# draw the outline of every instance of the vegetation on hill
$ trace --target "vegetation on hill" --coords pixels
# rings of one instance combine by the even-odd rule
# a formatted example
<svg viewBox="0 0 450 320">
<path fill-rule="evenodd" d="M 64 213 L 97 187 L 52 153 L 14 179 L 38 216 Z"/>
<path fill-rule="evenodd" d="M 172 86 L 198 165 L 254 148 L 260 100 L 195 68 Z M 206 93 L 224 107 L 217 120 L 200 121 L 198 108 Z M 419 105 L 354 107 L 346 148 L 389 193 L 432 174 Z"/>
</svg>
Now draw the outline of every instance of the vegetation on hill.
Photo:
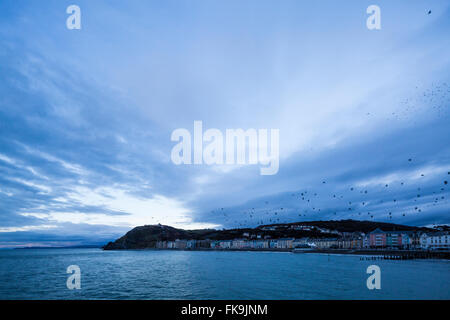
<svg viewBox="0 0 450 320">
<path fill-rule="evenodd" d="M 136 227 L 114 242 L 110 242 L 103 248 L 106 250 L 154 248 L 157 241 L 173 241 L 177 239 L 184 240 L 192 239 L 199 240 L 228 240 L 246 237 L 250 238 L 259 236 L 261 238 L 301 238 L 305 237 L 314 238 L 335 238 L 340 235 L 324 232 L 318 229 L 326 229 L 331 231 L 346 232 L 360 232 L 367 233 L 379 228 L 386 231 L 430 231 L 431 229 L 423 228 L 387 223 L 367 221 L 345 220 L 339 221 L 313 221 L 282 224 L 276 224 L 259 226 L 255 228 L 251 228 L 220 230 L 211 229 L 191 230 L 185 230 L 163 225 L 148 225 Z M 297 230 L 292 226 L 299 226 L 299 225 L 311 227 L 311 230 Z"/>
<path fill-rule="evenodd" d="M 362 232 L 367 233 L 372 231 L 377 228 L 379 228 L 385 231 L 431 231 L 427 228 L 416 227 L 396 224 L 383 222 L 364 221 L 356 220 L 350 220 L 342 220 L 320 221 L 296 222 L 294 223 L 282 224 L 265 225 L 257 227 L 260 228 L 274 226 L 284 226 L 289 227 L 295 225 L 312 226 L 325 229 L 334 230 L 341 232 Z"/>
</svg>

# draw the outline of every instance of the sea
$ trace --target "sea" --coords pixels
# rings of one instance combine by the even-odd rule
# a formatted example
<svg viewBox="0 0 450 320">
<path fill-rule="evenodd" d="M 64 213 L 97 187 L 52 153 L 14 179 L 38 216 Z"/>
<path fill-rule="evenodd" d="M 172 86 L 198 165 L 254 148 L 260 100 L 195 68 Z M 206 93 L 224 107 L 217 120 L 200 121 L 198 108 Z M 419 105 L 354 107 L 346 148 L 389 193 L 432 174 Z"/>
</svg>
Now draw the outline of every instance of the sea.
<svg viewBox="0 0 450 320">
<path fill-rule="evenodd" d="M 100 249 L 28 249 L 0 250 L 0 299 L 278 299 L 450 299 L 450 260 L 369 260 L 365 257 L 350 255 L 334 255 L 310 253 L 226 251 L 180 251 L 156 250 L 104 251 Z M 367 280 L 371 275 L 366 272 L 371 264 L 379 267 L 380 289 L 368 289 Z M 74 275 L 66 271 L 72 264 L 79 267 L 79 290 L 67 284 L 67 279 Z M 70 281 L 74 285 L 74 277 Z"/>
</svg>

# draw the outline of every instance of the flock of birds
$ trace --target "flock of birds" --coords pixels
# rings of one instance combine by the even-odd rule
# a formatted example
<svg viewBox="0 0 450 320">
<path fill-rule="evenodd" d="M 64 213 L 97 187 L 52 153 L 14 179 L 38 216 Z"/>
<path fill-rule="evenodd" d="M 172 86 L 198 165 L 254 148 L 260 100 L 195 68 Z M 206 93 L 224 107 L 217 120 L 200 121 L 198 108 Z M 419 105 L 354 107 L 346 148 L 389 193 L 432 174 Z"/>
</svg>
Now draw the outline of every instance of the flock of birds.
<svg viewBox="0 0 450 320">
<path fill-rule="evenodd" d="M 426 213 L 428 207 L 441 205 L 448 202 L 444 194 L 450 190 L 447 189 L 450 172 L 447 172 L 448 177 L 444 178 L 441 186 L 432 191 L 428 187 L 422 190 L 419 186 L 412 195 L 412 188 L 386 196 L 390 189 L 403 188 L 408 188 L 407 183 L 403 182 L 398 182 L 394 185 L 387 183 L 382 186 L 384 190 L 379 194 L 381 190 L 375 191 L 373 197 L 371 191 L 366 188 L 351 186 L 340 194 L 327 190 L 318 192 L 310 190 L 298 191 L 290 194 L 291 200 L 283 202 L 285 206 L 279 206 L 280 201 L 268 199 L 264 200 L 250 208 L 238 210 L 223 207 L 211 210 L 211 215 L 222 215 L 225 225 L 239 228 L 298 221 L 300 217 L 315 219 L 320 219 L 338 217 L 354 218 L 363 220 L 381 218 L 392 220 L 394 216 L 399 217 L 405 217 L 412 214 L 421 214 Z M 421 112 L 420 108 L 428 108 L 424 111 L 433 111 L 437 117 L 448 116 L 450 86 L 444 82 L 436 84 L 432 84 L 430 88 L 413 97 L 408 98 L 399 102 L 400 109 L 393 112 L 388 116 L 388 120 L 413 120 L 414 113 Z M 321 185 L 327 185 L 327 181 L 322 181 Z M 413 158 L 408 158 L 407 162 L 412 162 Z M 432 14 L 430 9 L 428 15 Z M 424 177 L 425 173 L 419 176 Z"/>
<path fill-rule="evenodd" d="M 419 112 L 427 112 L 432 111 L 435 116 L 439 117 L 448 116 L 448 106 L 450 90 L 450 86 L 445 82 L 441 83 L 432 84 L 430 88 L 424 90 L 421 94 L 404 99 L 399 102 L 400 109 L 392 112 L 388 119 L 393 120 L 410 120 L 415 121 L 415 115 Z M 419 89 L 418 85 L 415 89 Z M 416 125 L 416 122 L 412 123 Z"/>
<path fill-rule="evenodd" d="M 378 218 L 384 218 L 391 220 L 395 214 L 405 217 L 409 214 L 415 213 L 419 214 L 424 212 L 423 208 L 431 205 L 434 206 L 446 201 L 444 194 L 448 185 L 448 180 L 443 180 L 440 188 L 433 191 L 429 190 L 424 191 L 417 187 L 414 196 L 409 196 L 406 200 L 409 204 L 399 204 L 404 201 L 394 196 L 388 200 L 374 200 L 367 188 L 349 187 L 344 194 L 328 193 L 322 192 L 320 197 L 318 192 L 307 190 L 291 193 L 290 196 L 294 201 L 284 201 L 289 204 L 285 207 L 272 205 L 270 200 L 262 200 L 259 206 L 237 211 L 224 208 L 218 208 L 211 211 L 211 214 L 218 214 L 222 215 L 226 225 L 230 225 L 240 228 L 252 226 L 294 222 L 299 220 L 299 217 L 319 219 L 326 217 L 333 218 L 333 216 L 345 217 L 349 218 L 354 217 L 357 219 L 363 220 Z M 393 186 L 389 184 L 384 184 L 383 187 L 386 191 Z M 396 183 L 398 187 L 406 186 L 405 182 Z M 325 204 L 322 208 L 315 204 L 319 202 Z M 376 208 L 381 204 L 385 204 L 385 208 Z M 428 198 L 419 205 L 421 198 Z M 401 208 L 394 208 L 398 203 Z M 326 185 L 326 181 L 322 181 L 322 185 Z M 382 197 L 386 199 L 385 192 Z M 375 199 L 379 199 L 380 197 L 376 195 Z M 431 202 L 429 196 L 433 197 Z M 325 205 L 332 203 L 329 207 Z M 450 179 L 450 172 L 447 173 Z M 421 173 L 421 177 L 426 176 Z M 413 206 L 410 205 L 412 199 Z M 399 214 L 398 210 L 403 210 Z M 411 162 L 412 158 L 407 160 Z M 280 202 L 275 200 L 276 204 Z M 411 193 L 411 189 L 407 192 Z"/>
<path fill-rule="evenodd" d="M 280 201 L 274 200 L 272 205 L 269 199 L 265 200 L 251 208 L 237 211 L 223 208 L 214 209 L 210 213 L 222 215 L 226 225 L 237 227 L 243 227 L 281 223 L 285 223 L 297 221 L 299 217 L 322 219 L 327 218 L 331 219 L 335 216 L 362 219 L 385 218 L 390 221 L 395 217 L 406 217 L 412 214 L 423 214 L 429 207 L 442 205 L 446 203 L 445 193 L 448 182 L 445 177 L 441 186 L 433 190 L 429 187 L 413 189 L 412 185 L 408 186 L 406 182 L 398 182 L 394 185 L 387 183 L 383 185 L 383 190 L 369 191 L 368 189 L 351 186 L 340 194 L 334 193 L 326 193 L 330 190 L 321 190 L 321 196 L 317 191 L 305 190 L 290 194 L 294 201 L 282 201 L 284 207 L 278 206 Z M 441 117 L 448 115 L 450 86 L 446 83 L 431 84 L 431 88 L 423 91 L 414 98 L 410 98 L 400 102 L 401 110 L 391 114 L 394 119 L 407 119 L 420 110 L 417 108 L 426 108 L 434 112 L 436 116 Z M 408 163 L 414 162 L 412 158 L 408 158 Z M 327 186 L 327 181 L 322 181 L 322 185 Z M 425 177 L 424 172 L 419 177 Z M 392 189 L 392 194 L 386 195 Z"/>
</svg>

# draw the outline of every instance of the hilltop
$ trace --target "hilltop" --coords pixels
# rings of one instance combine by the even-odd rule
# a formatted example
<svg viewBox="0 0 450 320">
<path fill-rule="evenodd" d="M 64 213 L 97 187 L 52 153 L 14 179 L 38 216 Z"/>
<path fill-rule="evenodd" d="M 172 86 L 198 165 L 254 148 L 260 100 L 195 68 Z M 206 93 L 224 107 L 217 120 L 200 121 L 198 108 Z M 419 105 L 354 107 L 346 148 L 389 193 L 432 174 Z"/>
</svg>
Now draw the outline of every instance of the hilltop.
<svg viewBox="0 0 450 320">
<path fill-rule="evenodd" d="M 380 222 L 366 221 L 348 219 L 348 220 L 313 221 L 278 224 L 263 225 L 256 227 L 261 229 L 274 226 L 278 228 L 283 227 L 289 227 L 298 225 L 315 227 L 320 228 L 339 231 L 340 232 L 362 232 L 367 233 L 372 231 L 377 228 L 379 228 L 385 231 L 431 231 L 432 229 L 422 227 L 418 227 L 402 225 L 392 223 Z"/>
<path fill-rule="evenodd" d="M 186 240 L 190 239 L 201 240 L 228 240 L 245 237 L 253 238 L 257 236 L 261 237 L 280 238 L 290 237 L 295 238 L 309 237 L 310 238 L 325 238 L 341 236 L 342 233 L 347 233 L 360 232 L 367 233 L 379 228 L 386 231 L 432 231 L 432 229 L 426 228 L 379 222 L 350 220 L 342 220 L 338 221 L 316 221 L 300 222 L 280 224 L 262 225 L 255 228 L 229 229 L 227 230 L 203 229 L 199 230 L 185 230 L 163 225 L 148 225 L 136 227 L 131 230 L 114 242 L 109 242 L 103 249 L 108 250 L 135 249 L 155 248 L 157 241 L 173 241 L 177 239 Z"/>
</svg>

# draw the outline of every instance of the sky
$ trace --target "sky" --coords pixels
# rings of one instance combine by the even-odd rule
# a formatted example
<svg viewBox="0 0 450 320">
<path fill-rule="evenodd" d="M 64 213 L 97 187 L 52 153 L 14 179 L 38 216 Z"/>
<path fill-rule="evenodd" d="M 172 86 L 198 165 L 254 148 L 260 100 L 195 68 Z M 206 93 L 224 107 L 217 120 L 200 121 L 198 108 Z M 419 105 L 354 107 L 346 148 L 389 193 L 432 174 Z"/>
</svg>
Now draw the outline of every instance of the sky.
<svg viewBox="0 0 450 320">
<path fill-rule="evenodd" d="M 263 224 L 318 220 L 358 219 L 420 226 L 450 223 L 450 127 L 450 3 L 446 1 L 324 1 L 273 0 L 223 1 L 189 0 L 157 1 L 5 0 L 0 2 L 0 247 L 81 245 L 105 243 L 118 237 L 135 226 L 160 223 L 186 229 L 252 227 Z M 175 165 L 171 158 L 173 131 L 181 127 L 193 132 L 194 121 L 202 121 L 204 129 L 279 129 L 279 171 L 273 175 L 260 175 L 259 165 Z M 368 5 L 377 4 L 381 10 L 381 30 L 369 30 L 366 25 Z M 81 9 L 81 29 L 68 30 L 66 8 L 74 3 Z"/>
</svg>

